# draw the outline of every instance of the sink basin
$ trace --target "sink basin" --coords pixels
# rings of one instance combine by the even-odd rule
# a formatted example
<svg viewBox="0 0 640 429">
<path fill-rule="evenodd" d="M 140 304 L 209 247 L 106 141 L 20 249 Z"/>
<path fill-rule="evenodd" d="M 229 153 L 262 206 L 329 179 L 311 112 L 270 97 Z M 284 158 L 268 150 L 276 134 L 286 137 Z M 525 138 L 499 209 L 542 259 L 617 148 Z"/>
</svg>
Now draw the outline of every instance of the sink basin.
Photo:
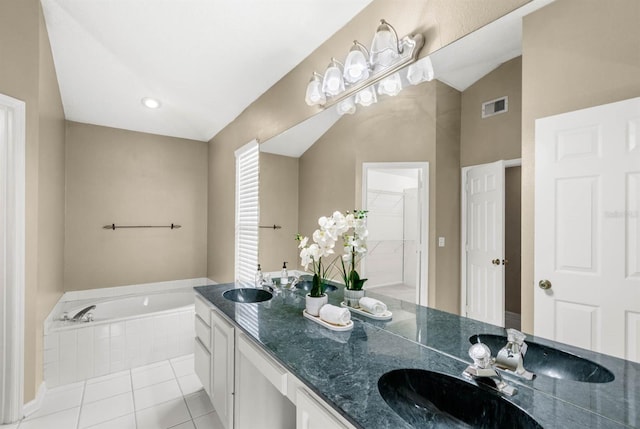
<svg viewBox="0 0 640 429">
<path fill-rule="evenodd" d="M 596 363 L 569 353 L 536 343 L 525 341 L 528 347 L 524 360 L 524 368 L 536 374 L 558 379 L 592 383 L 605 383 L 613 381 L 615 377 L 613 373 L 604 367 Z M 508 339 L 504 336 L 485 334 L 479 334 L 480 340 L 490 348 L 494 357 L 500 349 L 506 345 Z M 478 335 L 474 335 L 469 339 L 472 344 L 477 342 Z"/>
<path fill-rule="evenodd" d="M 532 417 L 515 405 L 507 401 L 496 393 L 478 387 L 465 381 L 440 373 L 416 369 L 398 369 L 385 374 L 378 380 L 378 390 L 388 405 L 407 422 L 416 427 L 431 427 L 444 428 L 454 427 L 467 428 L 471 427 L 492 428 L 522 428 L 526 429 L 543 428 Z"/>
<path fill-rule="evenodd" d="M 247 288 L 237 288 L 228 290 L 223 293 L 223 297 L 229 300 L 240 303 L 255 303 L 270 300 L 273 296 L 270 292 L 261 289 Z"/>
<path fill-rule="evenodd" d="M 312 280 L 301 280 L 296 284 L 296 288 L 308 292 L 311 290 L 312 286 Z M 333 285 L 329 284 L 327 284 L 325 290 L 325 292 L 332 292 L 338 289 L 337 288 L 337 287 Z"/>
</svg>

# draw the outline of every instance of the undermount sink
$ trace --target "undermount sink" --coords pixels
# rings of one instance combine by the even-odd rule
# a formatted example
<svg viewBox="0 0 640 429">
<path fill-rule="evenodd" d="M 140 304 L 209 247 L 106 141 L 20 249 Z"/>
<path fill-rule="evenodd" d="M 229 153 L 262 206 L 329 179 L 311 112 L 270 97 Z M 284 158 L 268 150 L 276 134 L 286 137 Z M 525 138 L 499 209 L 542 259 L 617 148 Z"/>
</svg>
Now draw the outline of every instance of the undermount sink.
<svg viewBox="0 0 640 429">
<path fill-rule="evenodd" d="M 306 291 L 304 292 L 308 292 L 311 290 L 312 286 L 312 280 L 301 280 L 294 286 L 298 289 Z M 325 288 L 325 292 L 332 292 L 338 289 L 337 288 L 337 287 L 333 285 L 329 284 L 327 284 Z"/>
<path fill-rule="evenodd" d="M 615 377 L 613 373 L 604 367 L 594 362 L 554 348 L 531 342 L 525 341 L 528 347 L 523 361 L 525 369 L 536 374 L 558 379 L 592 383 L 607 383 L 613 381 Z M 479 334 L 480 341 L 490 347 L 492 356 L 496 356 L 499 350 L 507 344 L 507 340 L 505 336 L 486 334 Z M 478 335 L 473 335 L 469 339 L 473 345 L 478 341 Z"/>
<path fill-rule="evenodd" d="M 274 296 L 269 292 L 263 289 L 245 288 L 229 289 L 223 293 L 223 297 L 229 300 L 240 303 L 255 303 L 269 300 Z"/>
<path fill-rule="evenodd" d="M 398 369 L 385 374 L 378 380 L 378 390 L 388 405 L 407 422 L 416 427 L 426 427 L 447 428 L 454 427 L 467 428 L 471 427 L 492 428 L 522 428 L 526 429 L 543 428 L 530 415 L 492 391 L 485 390 L 463 380 L 440 373 L 416 369 Z"/>
</svg>

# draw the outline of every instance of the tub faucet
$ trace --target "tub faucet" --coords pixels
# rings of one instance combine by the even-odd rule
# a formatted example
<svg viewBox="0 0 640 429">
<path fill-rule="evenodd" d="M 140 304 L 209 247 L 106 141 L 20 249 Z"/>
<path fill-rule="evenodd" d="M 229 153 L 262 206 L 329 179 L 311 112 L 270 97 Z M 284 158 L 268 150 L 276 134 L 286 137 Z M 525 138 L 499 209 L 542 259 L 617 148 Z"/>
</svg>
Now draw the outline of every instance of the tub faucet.
<svg viewBox="0 0 640 429">
<path fill-rule="evenodd" d="M 470 365 L 463 371 L 462 375 L 469 379 L 481 379 L 490 380 L 493 384 L 486 384 L 490 387 L 509 396 L 511 396 L 517 393 L 517 389 L 504 381 L 494 366 L 495 359 L 491 357 L 491 352 L 488 346 L 479 342 L 470 347 L 469 352 L 469 356 L 473 359 L 474 363 Z"/>
<path fill-rule="evenodd" d="M 524 342 L 526 335 L 515 329 L 506 329 L 508 342 L 497 354 L 495 363 L 497 367 L 527 380 L 532 380 L 535 376 L 535 374 L 528 371 L 524 368 L 523 361 L 528 345 Z"/>
<path fill-rule="evenodd" d="M 70 320 L 73 321 L 78 321 L 82 320 L 85 315 L 90 311 L 96 308 L 96 305 L 91 305 L 81 310 L 73 316 Z"/>
</svg>

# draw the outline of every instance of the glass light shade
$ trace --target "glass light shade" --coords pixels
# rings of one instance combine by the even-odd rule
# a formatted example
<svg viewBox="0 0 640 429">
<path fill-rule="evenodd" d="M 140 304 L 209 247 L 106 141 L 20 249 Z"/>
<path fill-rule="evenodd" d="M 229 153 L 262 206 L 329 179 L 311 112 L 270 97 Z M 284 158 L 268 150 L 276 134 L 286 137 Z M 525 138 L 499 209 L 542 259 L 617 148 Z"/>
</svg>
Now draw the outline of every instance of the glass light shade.
<svg viewBox="0 0 640 429">
<path fill-rule="evenodd" d="M 341 70 L 338 63 L 333 58 L 331 62 L 325 72 L 322 84 L 322 91 L 327 95 L 331 96 L 335 96 L 345 91 L 345 86 Z"/>
<path fill-rule="evenodd" d="M 427 81 L 431 81 L 434 77 L 434 72 L 432 64 L 430 59 L 431 58 L 427 57 L 417 62 L 412 64 L 408 68 L 407 75 L 407 79 L 412 85 L 416 85 L 422 82 Z"/>
<path fill-rule="evenodd" d="M 365 54 L 360 46 L 355 41 L 354 44 L 350 50 L 345 61 L 344 74 L 344 80 L 351 84 L 359 82 L 368 78 L 369 76 L 369 65 Z"/>
<path fill-rule="evenodd" d="M 384 68 L 389 66 L 395 62 L 399 55 L 398 42 L 397 36 L 393 27 L 383 20 L 381 22 L 377 29 L 373 39 L 370 51 L 370 62 L 373 67 L 379 67 Z"/>
<path fill-rule="evenodd" d="M 402 82 L 399 73 L 395 73 L 381 81 L 378 85 L 378 93 L 381 94 L 392 96 L 399 94 L 402 89 Z"/>
<path fill-rule="evenodd" d="M 346 99 L 337 104 L 336 108 L 339 115 L 350 114 L 354 114 L 356 110 L 356 107 L 354 102 L 353 97 L 350 97 Z"/>
<path fill-rule="evenodd" d="M 377 102 L 377 97 L 374 88 L 370 86 L 358 92 L 355 97 L 355 102 L 363 106 L 369 106 Z"/>
<path fill-rule="evenodd" d="M 309 82 L 306 90 L 305 101 L 309 106 L 312 106 L 326 103 L 326 98 L 322 90 L 322 84 L 318 75 L 314 73 L 313 77 Z"/>
</svg>

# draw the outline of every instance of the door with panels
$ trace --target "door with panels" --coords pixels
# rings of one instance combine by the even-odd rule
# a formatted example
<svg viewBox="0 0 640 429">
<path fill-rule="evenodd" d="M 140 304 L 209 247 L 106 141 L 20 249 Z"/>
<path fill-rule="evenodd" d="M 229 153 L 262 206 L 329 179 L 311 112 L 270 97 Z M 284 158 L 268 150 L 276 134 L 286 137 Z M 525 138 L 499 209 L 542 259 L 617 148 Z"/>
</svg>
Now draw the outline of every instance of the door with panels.
<svg viewBox="0 0 640 429">
<path fill-rule="evenodd" d="M 465 180 L 466 186 L 466 235 L 464 244 L 466 253 L 466 316 L 487 323 L 504 327 L 504 169 L 504 161 L 498 161 L 493 163 L 480 165 L 468 169 Z"/>
<path fill-rule="evenodd" d="M 543 337 L 631 360 L 640 362 L 640 100 L 636 98 L 536 120 L 535 199 L 535 307 L 534 334 Z"/>
</svg>

